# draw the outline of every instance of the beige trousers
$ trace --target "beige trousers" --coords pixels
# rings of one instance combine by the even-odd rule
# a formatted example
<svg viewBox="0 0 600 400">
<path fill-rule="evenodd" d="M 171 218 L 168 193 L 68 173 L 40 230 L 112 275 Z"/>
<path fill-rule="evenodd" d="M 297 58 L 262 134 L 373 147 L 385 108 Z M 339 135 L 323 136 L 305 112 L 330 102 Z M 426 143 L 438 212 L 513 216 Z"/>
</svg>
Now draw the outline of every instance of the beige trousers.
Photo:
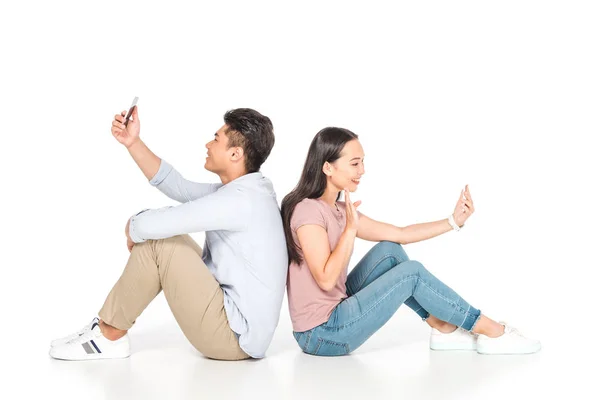
<svg viewBox="0 0 600 400">
<path fill-rule="evenodd" d="M 202 249 L 188 234 L 159 240 L 150 240 L 134 245 L 129 259 L 120 279 L 116 282 L 99 313 L 99 317 L 107 324 L 122 330 L 129 330 L 137 318 L 154 298 L 163 290 L 168 304 L 184 334 L 194 347 L 207 357 L 224 360 L 242 360 L 250 357 L 241 350 L 236 336 L 229 326 L 224 306 L 224 295 L 222 289 L 201 258 Z"/>
</svg>

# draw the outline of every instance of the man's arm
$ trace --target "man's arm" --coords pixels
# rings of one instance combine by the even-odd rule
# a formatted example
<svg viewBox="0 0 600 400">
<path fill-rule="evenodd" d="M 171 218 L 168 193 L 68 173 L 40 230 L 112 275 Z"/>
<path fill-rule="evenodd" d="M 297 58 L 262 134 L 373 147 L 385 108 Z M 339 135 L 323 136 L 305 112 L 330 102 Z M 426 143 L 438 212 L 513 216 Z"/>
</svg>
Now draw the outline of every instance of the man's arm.
<svg viewBox="0 0 600 400">
<path fill-rule="evenodd" d="M 224 185 L 221 183 L 199 183 L 190 181 L 186 179 L 168 163 L 164 160 L 160 160 L 160 167 L 157 173 L 150 179 L 149 183 L 154 186 L 171 199 L 184 203 L 198 199 L 215 192 Z"/>
<path fill-rule="evenodd" d="M 138 139 L 131 144 L 127 149 L 129 153 L 149 181 L 158 173 L 161 161 L 161 159 L 152 152 L 141 139 Z"/>
<path fill-rule="evenodd" d="M 140 138 L 140 122 L 138 114 L 138 107 L 135 106 L 131 116 L 132 118 L 125 127 L 125 120 L 126 110 L 120 114 L 116 114 L 112 123 L 111 132 L 117 141 L 125 146 L 136 163 L 149 181 L 158 172 L 160 164 L 160 158 L 155 155 L 143 142 Z"/>
<path fill-rule="evenodd" d="M 136 106 L 132 114 L 132 121 L 131 119 L 126 127 L 124 123 L 125 110 L 120 114 L 115 115 L 111 130 L 114 137 L 122 144 L 126 147 L 129 153 L 150 183 L 166 195 L 172 199 L 183 203 L 194 200 L 216 191 L 223 184 L 210 184 L 198 183 L 186 180 L 170 165 L 154 154 L 139 137 L 140 133 L 140 123 Z"/>
<path fill-rule="evenodd" d="M 216 192 L 195 200 L 173 207 L 167 207 L 146 211 L 132 217 L 129 223 L 129 236 L 133 242 L 139 243 L 149 239 L 162 239 L 184 234 L 205 231 L 222 230 L 237 231 L 246 229 L 250 213 L 250 205 L 245 194 L 235 187 L 230 187 Z"/>
</svg>

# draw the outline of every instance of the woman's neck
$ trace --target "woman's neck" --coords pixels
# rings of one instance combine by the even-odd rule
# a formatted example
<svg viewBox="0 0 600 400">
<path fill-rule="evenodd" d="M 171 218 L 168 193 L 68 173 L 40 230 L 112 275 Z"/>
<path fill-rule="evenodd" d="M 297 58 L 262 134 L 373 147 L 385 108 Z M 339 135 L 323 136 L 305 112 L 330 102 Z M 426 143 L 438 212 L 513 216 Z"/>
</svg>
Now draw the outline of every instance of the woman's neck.
<svg viewBox="0 0 600 400">
<path fill-rule="evenodd" d="M 329 185 L 328 185 L 320 199 L 324 201 L 331 206 L 334 207 L 336 206 L 336 201 L 339 193 L 338 189 Z"/>
</svg>

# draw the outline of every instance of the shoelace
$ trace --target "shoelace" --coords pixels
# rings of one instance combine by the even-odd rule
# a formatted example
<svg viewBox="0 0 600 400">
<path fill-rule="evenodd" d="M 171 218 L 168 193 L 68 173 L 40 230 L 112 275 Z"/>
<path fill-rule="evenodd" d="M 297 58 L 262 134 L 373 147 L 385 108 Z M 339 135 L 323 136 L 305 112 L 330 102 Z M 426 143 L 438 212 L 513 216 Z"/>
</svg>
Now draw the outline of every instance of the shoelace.
<svg viewBox="0 0 600 400">
<path fill-rule="evenodd" d="M 78 335 L 90 329 L 94 324 L 95 323 L 99 323 L 99 320 L 96 316 L 92 321 L 82 328 L 78 333 Z"/>
<path fill-rule="evenodd" d="M 66 342 L 68 342 L 78 337 L 91 327 L 94 323 L 98 321 L 97 317 L 90 322 L 74 333 L 59 339 Z"/>
<path fill-rule="evenodd" d="M 505 334 L 512 334 L 524 337 L 524 335 L 519 331 L 515 328 L 508 325 L 504 325 L 505 329 Z"/>
<path fill-rule="evenodd" d="M 83 343 L 89 340 L 89 339 L 93 339 L 96 335 L 96 334 L 91 328 L 94 324 L 98 322 L 97 318 L 94 318 L 90 323 L 83 328 L 75 335 L 78 335 L 74 337 L 67 341 L 67 343 L 73 343 L 71 344 L 79 343 Z"/>
<path fill-rule="evenodd" d="M 68 342 L 70 344 L 81 344 L 89 341 L 97 337 L 97 333 L 93 330 L 88 330 L 88 331 L 73 339 Z"/>
</svg>

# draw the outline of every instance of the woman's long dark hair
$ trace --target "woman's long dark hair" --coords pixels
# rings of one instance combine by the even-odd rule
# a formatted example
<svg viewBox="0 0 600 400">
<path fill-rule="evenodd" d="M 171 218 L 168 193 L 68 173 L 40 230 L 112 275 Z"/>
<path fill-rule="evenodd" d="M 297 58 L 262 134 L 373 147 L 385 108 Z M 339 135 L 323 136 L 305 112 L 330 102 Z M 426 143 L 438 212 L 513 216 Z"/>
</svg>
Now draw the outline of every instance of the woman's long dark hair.
<svg viewBox="0 0 600 400">
<path fill-rule="evenodd" d="M 302 260 L 299 249 L 294 242 L 291 229 L 291 218 L 296 205 L 306 198 L 313 199 L 322 196 L 326 188 L 327 183 L 326 176 L 322 170 L 325 162 L 333 163 L 340 158 L 342 150 L 347 142 L 359 138 L 355 133 L 343 128 L 331 127 L 327 127 L 318 132 L 311 143 L 300 179 L 295 188 L 282 200 L 281 211 L 287 245 L 289 262 L 295 262 L 299 264 Z"/>
</svg>

